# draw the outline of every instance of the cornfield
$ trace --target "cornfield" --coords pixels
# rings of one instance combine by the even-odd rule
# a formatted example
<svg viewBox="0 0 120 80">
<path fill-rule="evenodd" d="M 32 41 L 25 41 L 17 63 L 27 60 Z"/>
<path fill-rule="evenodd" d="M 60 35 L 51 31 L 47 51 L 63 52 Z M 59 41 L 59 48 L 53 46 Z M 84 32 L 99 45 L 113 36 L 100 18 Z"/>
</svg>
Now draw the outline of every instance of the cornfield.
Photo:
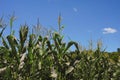
<svg viewBox="0 0 120 80">
<path fill-rule="evenodd" d="M 109 53 L 104 51 L 101 51 L 101 48 L 99 43 L 97 44 L 97 48 L 94 50 L 81 50 L 79 45 L 78 43 L 73 41 L 65 42 L 64 41 L 64 36 L 60 34 L 60 30 L 59 32 L 52 32 L 51 34 L 51 38 L 48 38 L 48 36 L 37 35 L 34 33 L 29 34 L 29 27 L 26 25 L 21 26 L 20 30 L 19 31 L 19 38 L 15 37 L 14 32 L 11 28 L 11 33 L 6 36 L 2 35 L 5 29 L 4 24 L 2 24 L 2 17 L 0 20 L 1 33 L 0 34 L 1 43 L 0 48 L 0 80 L 120 80 L 120 53 Z M 12 29 L 13 18 L 11 18 L 10 21 L 10 26 Z M 72 51 L 70 50 L 70 46 L 71 47 L 74 46 L 76 50 Z M 59 23 L 59 28 L 60 26 L 60 21 L 58 21 Z"/>
</svg>

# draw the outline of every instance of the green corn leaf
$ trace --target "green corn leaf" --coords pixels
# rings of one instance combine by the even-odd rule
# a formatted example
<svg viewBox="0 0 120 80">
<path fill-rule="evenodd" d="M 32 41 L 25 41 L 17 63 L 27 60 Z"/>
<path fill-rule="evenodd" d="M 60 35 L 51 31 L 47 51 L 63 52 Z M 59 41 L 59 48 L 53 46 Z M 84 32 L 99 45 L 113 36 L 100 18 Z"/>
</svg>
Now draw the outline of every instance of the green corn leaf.
<svg viewBox="0 0 120 80">
<path fill-rule="evenodd" d="M 2 42 L 4 46 L 8 49 L 9 49 L 9 47 L 7 43 L 3 37 L 2 38 Z"/>
<path fill-rule="evenodd" d="M 75 46 L 78 51 L 79 51 L 78 44 L 76 42 L 72 41 L 70 41 L 64 51 L 64 54 L 73 44 Z"/>
<path fill-rule="evenodd" d="M 51 46 L 50 41 L 47 41 L 47 45 L 50 50 L 52 50 L 52 44 Z"/>
<path fill-rule="evenodd" d="M 6 27 L 4 27 L 0 33 L 0 37 L 1 37 Z"/>
<path fill-rule="evenodd" d="M 17 54 L 16 47 L 18 45 L 17 41 L 14 36 L 10 35 L 6 37 L 8 38 L 7 39 L 11 48 L 13 53 Z"/>
<path fill-rule="evenodd" d="M 33 56 L 33 51 L 32 47 L 29 47 L 28 50 L 28 58 L 30 62 L 31 65 L 33 62 L 34 54 Z"/>
<path fill-rule="evenodd" d="M 62 39 L 58 38 L 57 37 L 57 41 L 60 46 L 62 43 Z"/>
<path fill-rule="evenodd" d="M 25 25 L 21 27 L 19 32 L 20 40 L 21 47 L 23 48 L 26 40 L 27 39 L 28 31 L 28 27 L 29 26 Z"/>
<path fill-rule="evenodd" d="M 29 47 L 34 47 L 35 43 L 34 41 L 35 41 L 34 37 L 35 39 L 35 35 L 33 34 L 32 33 L 29 37 Z"/>
<path fill-rule="evenodd" d="M 54 34 L 53 32 L 53 39 L 59 38 L 61 36 L 59 34 L 55 32 Z"/>
<path fill-rule="evenodd" d="M 36 45 L 42 42 L 42 36 L 39 36 L 37 41 L 36 44 Z"/>
<path fill-rule="evenodd" d="M 48 38 L 46 36 L 43 40 L 43 44 L 46 44 L 44 43 L 48 41 Z"/>
<path fill-rule="evenodd" d="M 9 41 L 10 46 L 14 46 L 18 45 L 18 43 L 16 39 L 13 35 L 8 35 L 7 37 L 8 43 Z"/>
</svg>

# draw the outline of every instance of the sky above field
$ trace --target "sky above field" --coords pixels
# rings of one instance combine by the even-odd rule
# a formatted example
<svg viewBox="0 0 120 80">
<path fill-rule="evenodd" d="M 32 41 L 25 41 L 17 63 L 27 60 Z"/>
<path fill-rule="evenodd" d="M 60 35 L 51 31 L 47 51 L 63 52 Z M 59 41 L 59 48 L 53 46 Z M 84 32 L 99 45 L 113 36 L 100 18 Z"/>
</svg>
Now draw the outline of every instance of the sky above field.
<svg viewBox="0 0 120 80">
<path fill-rule="evenodd" d="M 117 51 L 117 48 L 120 47 L 120 0 L 33 0 L 0 0 L 0 17 L 4 16 L 5 22 L 8 22 L 9 20 L 9 16 L 13 14 L 14 13 L 16 17 L 16 19 L 13 26 L 16 32 L 17 35 L 20 25 L 26 23 L 31 27 L 37 23 L 37 19 L 39 18 L 40 23 L 43 27 L 55 29 L 57 30 L 58 28 L 58 21 L 57 23 L 59 13 L 61 13 L 62 19 L 62 25 L 64 25 L 65 29 L 64 27 L 63 34 L 64 34 L 66 38 L 64 39 L 67 41 L 72 40 L 77 42 L 84 47 L 88 48 L 89 42 L 91 39 L 95 45 L 95 42 L 96 44 L 98 40 L 102 40 L 103 44 L 103 49 L 106 48 L 106 51 Z M 9 24 L 8 27 L 5 32 L 5 34 L 9 34 Z"/>
</svg>

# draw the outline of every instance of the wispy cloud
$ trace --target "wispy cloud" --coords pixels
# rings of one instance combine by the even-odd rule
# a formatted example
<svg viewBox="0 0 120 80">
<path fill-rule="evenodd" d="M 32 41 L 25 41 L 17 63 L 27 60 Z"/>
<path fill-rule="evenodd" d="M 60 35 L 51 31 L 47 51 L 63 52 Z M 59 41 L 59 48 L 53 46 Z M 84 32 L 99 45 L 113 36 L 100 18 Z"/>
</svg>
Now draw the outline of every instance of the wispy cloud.
<svg viewBox="0 0 120 80">
<path fill-rule="evenodd" d="M 103 34 L 112 34 L 117 32 L 117 30 L 113 28 L 107 27 L 109 28 L 104 28 L 103 30 Z"/>
<path fill-rule="evenodd" d="M 78 12 L 78 9 L 77 8 L 73 8 L 74 12 Z"/>
</svg>

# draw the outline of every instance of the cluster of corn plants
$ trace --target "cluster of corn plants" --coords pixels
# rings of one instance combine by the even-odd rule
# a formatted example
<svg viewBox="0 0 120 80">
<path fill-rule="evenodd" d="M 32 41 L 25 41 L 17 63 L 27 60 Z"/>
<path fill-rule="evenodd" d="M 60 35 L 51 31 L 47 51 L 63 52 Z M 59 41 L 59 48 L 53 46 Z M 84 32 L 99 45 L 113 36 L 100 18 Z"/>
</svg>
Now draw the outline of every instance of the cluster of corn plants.
<svg viewBox="0 0 120 80">
<path fill-rule="evenodd" d="M 50 39 L 46 36 L 37 35 L 33 33 L 28 35 L 29 31 L 29 27 L 26 25 L 22 25 L 19 31 L 19 38 L 16 38 L 13 33 L 8 34 L 6 37 L 2 36 L 3 30 L 4 32 L 5 27 L 1 27 L 2 29 L 0 35 L 2 45 L 0 47 L 0 80 L 119 80 L 120 78 L 120 60 L 118 56 L 117 62 L 113 61 L 113 59 L 111 59 L 111 56 L 103 51 L 101 51 L 99 43 L 96 50 L 80 50 L 79 47 L 78 43 L 74 42 L 75 41 L 64 42 L 63 40 L 64 36 L 60 35 L 61 31 L 51 33 L 51 39 Z M 75 46 L 75 51 L 71 51 L 70 48 L 71 46 Z M 10 19 L 11 29 L 12 27 L 13 18 Z M 60 15 L 58 20 L 59 24 L 59 29 L 60 27 Z M 2 18 L 0 22 L 1 23 L 2 22 Z M 0 24 L 2 26 L 3 24 Z M 11 30 L 12 33 L 12 28 Z"/>
<path fill-rule="evenodd" d="M 64 78 L 66 74 L 66 70 L 70 67 L 65 63 L 70 62 L 74 62 L 72 61 L 73 60 L 69 61 L 69 55 L 68 51 L 71 46 L 74 45 L 78 49 L 78 44 L 72 41 L 67 44 L 63 42 L 62 41 L 63 36 L 62 38 L 58 33 L 53 33 L 53 41 L 51 41 L 46 37 L 38 36 L 40 37 L 36 38 L 35 34 L 30 34 L 28 37 L 28 29 L 27 25 L 23 25 L 25 26 L 22 26 L 19 32 L 19 40 L 18 38 L 17 40 L 15 36 L 10 34 L 6 38 L 2 37 L 2 41 L 3 45 L 0 48 L 0 53 L 1 57 L 0 61 L 1 65 L 0 64 L 1 69 L 0 70 L 1 70 L 0 74 L 1 74 L 0 78 L 3 79 L 18 79 L 23 80 L 36 79 L 42 79 L 42 80 L 46 79 L 55 78 L 57 79 L 57 77 L 61 79 L 62 77 Z M 73 65 L 73 63 L 70 64 Z"/>
</svg>

